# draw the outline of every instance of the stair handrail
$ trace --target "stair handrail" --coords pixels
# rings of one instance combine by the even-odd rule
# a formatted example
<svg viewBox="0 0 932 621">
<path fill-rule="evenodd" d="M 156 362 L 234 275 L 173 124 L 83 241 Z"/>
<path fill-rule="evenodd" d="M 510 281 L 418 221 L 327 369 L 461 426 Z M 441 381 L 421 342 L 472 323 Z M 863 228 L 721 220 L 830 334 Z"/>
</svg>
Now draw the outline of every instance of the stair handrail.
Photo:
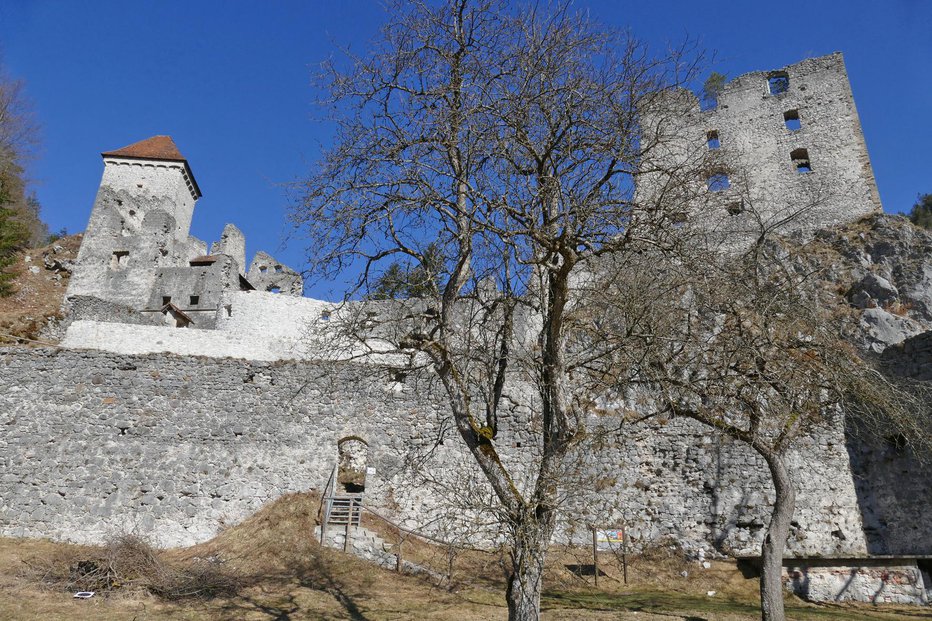
<svg viewBox="0 0 932 621">
<path fill-rule="evenodd" d="M 319 518 L 321 525 L 321 535 L 322 541 L 324 531 L 329 520 L 332 509 L 333 497 L 333 491 L 336 479 L 339 464 L 335 464 L 331 472 L 330 476 L 322 494 L 319 514 Z"/>
</svg>

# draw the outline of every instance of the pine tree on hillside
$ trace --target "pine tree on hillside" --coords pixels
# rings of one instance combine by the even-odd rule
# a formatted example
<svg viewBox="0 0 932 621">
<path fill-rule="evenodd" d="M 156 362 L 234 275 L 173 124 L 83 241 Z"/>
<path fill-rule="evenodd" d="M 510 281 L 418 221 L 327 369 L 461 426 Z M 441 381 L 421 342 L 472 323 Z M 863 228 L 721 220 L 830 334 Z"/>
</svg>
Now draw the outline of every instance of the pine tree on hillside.
<svg viewBox="0 0 932 621">
<path fill-rule="evenodd" d="M 16 259 L 16 252 L 27 244 L 29 237 L 28 228 L 21 218 L 16 210 L 10 207 L 9 194 L 9 184 L 2 183 L 4 179 L 0 179 L 0 297 L 10 296 L 14 291 L 12 283 L 16 276 L 16 272 L 11 269 Z"/>
<path fill-rule="evenodd" d="M 932 194 L 920 194 L 917 198 L 917 202 L 912 208 L 909 217 L 912 222 L 918 226 L 928 229 L 932 229 Z"/>
</svg>

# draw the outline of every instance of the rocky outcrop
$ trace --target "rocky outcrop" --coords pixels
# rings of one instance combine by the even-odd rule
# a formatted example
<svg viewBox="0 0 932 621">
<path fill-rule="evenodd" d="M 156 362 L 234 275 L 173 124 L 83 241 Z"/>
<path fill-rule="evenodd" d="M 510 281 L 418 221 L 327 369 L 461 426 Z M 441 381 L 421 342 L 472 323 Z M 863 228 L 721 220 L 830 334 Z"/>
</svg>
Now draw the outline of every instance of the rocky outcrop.
<svg viewBox="0 0 932 621">
<path fill-rule="evenodd" d="M 837 294 L 841 320 L 847 337 L 866 353 L 878 355 L 890 346 L 932 330 L 932 233 L 916 227 L 906 217 L 877 213 L 845 226 L 820 231 L 813 242 L 807 246 L 808 267 L 817 270 L 828 289 Z"/>
</svg>

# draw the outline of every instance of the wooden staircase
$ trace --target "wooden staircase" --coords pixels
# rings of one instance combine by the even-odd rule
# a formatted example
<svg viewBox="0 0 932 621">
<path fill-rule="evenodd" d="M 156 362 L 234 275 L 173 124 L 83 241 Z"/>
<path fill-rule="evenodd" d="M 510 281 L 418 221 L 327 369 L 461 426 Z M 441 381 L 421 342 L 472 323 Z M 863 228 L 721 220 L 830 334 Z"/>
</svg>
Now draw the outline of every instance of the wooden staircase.
<svg viewBox="0 0 932 621">
<path fill-rule="evenodd" d="M 325 521 L 327 525 L 352 526 L 359 526 L 360 524 L 362 509 L 362 495 L 347 495 L 339 494 L 330 496 L 324 499 L 324 502 L 327 506 L 324 511 Z"/>
</svg>

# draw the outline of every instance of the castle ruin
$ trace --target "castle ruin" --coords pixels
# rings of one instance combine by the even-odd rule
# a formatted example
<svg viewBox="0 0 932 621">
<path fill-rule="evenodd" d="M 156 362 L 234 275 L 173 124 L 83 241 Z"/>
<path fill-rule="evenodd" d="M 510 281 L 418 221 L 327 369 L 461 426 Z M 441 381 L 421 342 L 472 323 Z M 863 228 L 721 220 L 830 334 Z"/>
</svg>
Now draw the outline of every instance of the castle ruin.
<svg viewBox="0 0 932 621">
<path fill-rule="evenodd" d="M 365 473 L 366 500 L 414 526 L 442 509 L 439 499 L 408 484 L 405 460 L 413 449 L 430 447 L 448 415 L 426 378 L 401 377 L 389 367 L 335 359 L 317 346 L 341 305 L 302 297 L 301 275 L 260 251 L 246 268 L 244 234 L 229 224 L 212 247 L 188 234 L 194 208 L 201 193 L 189 164 L 168 136 L 158 136 L 103 154 L 103 176 L 67 294 L 70 321 L 60 350 L 5 350 L 0 359 L 5 382 L 0 399 L 5 435 L 0 441 L 0 534 L 94 542 L 127 525 L 168 545 L 191 544 L 213 536 L 222 523 L 243 518 L 264 502 L 287 492 L 323 488 L 345 445 L 362 441 L 368 450 L 353 472 Z M 677 147 L 682 153 L 703 149 L 711 160 L 707 206 L 689 216 L 737 236 L 763 225 L 807 233 L 877 212 L 881 206 L 840 53 L 770 71 L 745 74 L 727 84 L 714 109 L 703 110 L 691 94 L 681 134 L 691 138 Z M 927 599 L 932 533 L 925 516 L 932 507 L 926 476 L 905 455 L 853 445 L 842 423 L 811 436 L 792 457 L 797 472 L 804 473 L 788 552 L 806 573 L 812 598 L 869 596 L 881 574 L 903 577 L 882 586 L 889 601 L 918 603 Z M 624 444 L 587 457 L 593 470 L 616 472 L 597 493 L 624 504 L 628 532 L 640 543 L 671 536 L 694 545 L 712 545 L 737 556 L 756 555 L 772 491 L 762 462 L 749 450 L 684 419 L 659 430 L 633 429 Z M 463 449 L 453 441 L 430 449 L 437 473 L 463 461 Z M 502 427 L 516 448 L 530 412 L 517 407 Z M 890 503 L 890 485 L 913 493 Z M 505 459 L 520 459 L 520 452 L 502 443 Z M 841 586 L 851 567 L 855 587 Z"/>
</svg>

